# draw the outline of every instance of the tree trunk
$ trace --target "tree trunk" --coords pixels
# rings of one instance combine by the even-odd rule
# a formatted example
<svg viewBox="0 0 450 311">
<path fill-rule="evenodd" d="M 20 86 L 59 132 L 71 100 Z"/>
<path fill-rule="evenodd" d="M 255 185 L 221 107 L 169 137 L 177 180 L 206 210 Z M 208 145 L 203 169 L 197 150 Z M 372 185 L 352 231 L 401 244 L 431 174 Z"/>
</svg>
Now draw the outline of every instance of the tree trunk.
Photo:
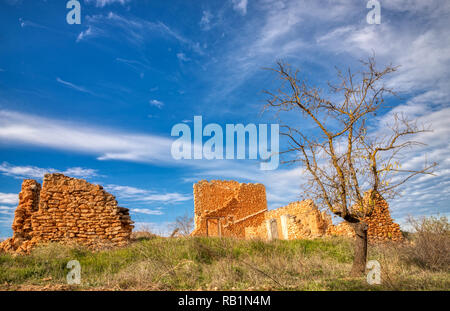
<svg viewBox="0 0 450 311">
<path fill-rule="evenodd" d="M 352 265 L 351 275 L 355 276 L 359 276 L 365 273 L 367 257 L 367 235 L 368 225 L 363 222 L 353 223 L 352 225 L 354 229 L 355 233 L 354 256 L 353 267 Z"/>
</svg>

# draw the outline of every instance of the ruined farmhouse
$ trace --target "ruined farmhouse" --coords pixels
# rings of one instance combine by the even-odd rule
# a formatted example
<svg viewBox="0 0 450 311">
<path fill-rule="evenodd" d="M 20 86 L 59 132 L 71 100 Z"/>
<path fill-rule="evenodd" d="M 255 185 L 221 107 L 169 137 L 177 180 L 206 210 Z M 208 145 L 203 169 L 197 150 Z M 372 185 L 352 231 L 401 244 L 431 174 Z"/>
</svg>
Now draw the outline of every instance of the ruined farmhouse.
<svg viewBox="0 0 450 311">
<path fill-rule="evenodd" d="M 267 205 L 265 188 L 263 184 L 240 183 L 233 181 L 223 181 L 217 180 L 209 181 L 203 180 L 194 185 L 195 223 L 195 228 L 191 235 L 196 236 L 217 236 L 247 238 L 259 238 L 267 240 L 276 239 L 307 239 L 333 235 L 348 236 L 354 236 L 354 232 L 351 226 L 345 222 L 333 226 L 331 216 L 324 212 L 319 210 L 312 200 L 308 200 L 290 203 L 289 205 L 272 210 L 268 210 Z M 371 217 L 366 219 L 369 226 L 368 231 L 369 241 L 384 241 L 389 240 L 398 241 L 403 238 L 398 224 L 394 223 L 390 215 L 387 202 L 379 195 L 376 201 L 374 212 Z"/>
</svg>

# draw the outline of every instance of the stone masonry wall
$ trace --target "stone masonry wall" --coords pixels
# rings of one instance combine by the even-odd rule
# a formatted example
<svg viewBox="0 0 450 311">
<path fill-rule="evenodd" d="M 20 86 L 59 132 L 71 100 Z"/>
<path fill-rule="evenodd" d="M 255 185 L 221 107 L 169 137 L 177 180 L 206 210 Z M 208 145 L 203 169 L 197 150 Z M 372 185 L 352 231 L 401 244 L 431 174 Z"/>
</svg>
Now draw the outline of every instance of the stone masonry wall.
<svg viewBox="0 0 450 311">
<path fill-rule="evenodd" d="M 195 223 L 195 228 L 191 235 L 196 236 L 203 236 L 207 235 L 206 224 L 208 218 L 208 236 L 219 236 L 218 227 L 220 222 L 220 232 L 221 236 L 245 237 L 245 228 L 251 226 L 256 226 L 262 223 L 265 218 L 264 213 L 267 209 L 266 195 L 264 185 L 260 184 L 241 183 L 234 181 L 225 181 L 215 180 L 209 181 L 203 180 L 194 185 Z"/>
<path fill-rule="evenodd" d="M 403 236 L 400 227 L 397 223 L 394 223 L 390 215 L 388 204 L 381 195 L 377 194 L 376 196 L 374 209 L 370 217 L 366 217 L 365 221 L 368 225 L 368 240 L 371 242 L 396 241 L 403 241 Z M 343 222 L 335 226 L 333 225 L 327 229 L 327 235 L 333 235 L 353 237 L 355 236 L 354 230 L 348 222 Z M 369 193 L 365 193 L 365 200 L 368 200 Z"/>
<path fill-rule="evenodd" d="M 18 240 L 27 240 L 31 239 L 33 228 L 32 230 L 31 218 L 32 214 L 39 209 L 39 199 L 41 188 L 40 184 L 34 180 L 23 180 L 21 191 L 19 195 L 19 204 L 15 212 L 15 217 L 12 226 L 14 237 Z"/>
<path fill-rule="evenodd" d="M 15 217 L 12 227 L 14 236 L 0 243 L 0 249 L 9 252 L 28 253 L 36 243 L 42 242 L 65 241 L 74 241 L 94 248 L 105 245 L 121 246 L 127 244 L 133 227 L 133 223 L 126 208 L 119 207 L 114 196 L 104 191 L 102 186 L 91 184 L 81 179 L 67 177 L 61 174 L 45 174 L 42 188 L 35 180 L 24 180 L 19 198 L 19 204 L 15 212 Z"/>
<path fill-rule="evenodd" d="M 293 240 L 291 239 L 303 239 L 320 237 L 325 235 L 327 228 L 331 223 L 331 217 L 324 212 L 320 212 L 312 200 L 307 200 L 290 203 L 289 205 L 265 212 L 265 222 L 256 228 L 247 228 L 246 232 L 246 236 L 250 238 L 256 238 L 269 239 L 276 238 Z M 271 220 L 272 221 L 276 222 L 278 236 L 274 237 L 272 232 L 269 233 Z M 282 220 L 284 216 L 286 220 Z"/>
</svg>

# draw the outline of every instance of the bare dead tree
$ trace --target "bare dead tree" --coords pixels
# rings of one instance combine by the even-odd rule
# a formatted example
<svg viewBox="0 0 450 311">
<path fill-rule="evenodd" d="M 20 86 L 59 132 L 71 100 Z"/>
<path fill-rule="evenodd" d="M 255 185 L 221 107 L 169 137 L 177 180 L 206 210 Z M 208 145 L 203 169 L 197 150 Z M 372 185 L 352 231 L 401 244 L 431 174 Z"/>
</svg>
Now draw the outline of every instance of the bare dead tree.
<svg viewBox="0 0 450 311">
<path fill-rule="evenodd" d="M 306 80 L 302 79 L 298 70 L 293 70 L 289 64 L 278 62 L 276 67 L 272 69 L 281 81 L 281 87 L 272 92 L 265 91 L 268 97 L 265 109 L 275 109 L 278 116 L 287 112 L 289 119 L 296 118 L 300 112 L 303 120 L 310 120 L 317 131 L 301 129 L 297 122 L 297 127 L 281 123 L 281 135 L 287 137 L 289 147 L 282 151 L 289 158 L 283 163 L 295 163 L 300 162 L 308 174 L 307 193 L 320 205 L 351 224 L 356 233 L 352 274 L 359 275 L 365 272 L 367 256 L 367 225 L 364 221 L 364 217 L 370 217 L 374 207 L 376 198 L 379 194 L 387 199 L 398 195 L 397 188 L 418 174 L 432 174 L 436 163 L 425 163 L 422 169 L 401 169 L 403 151 L 421 143 L 407 139 L 413 135 L 431 130 L 422 126 L 400 114 L 394 114 L 390 125 L 373 133 L 368 133 L 368 128 L 377 112 L 386 107 L 384 97 L 396 94 L 383 83 L 383 79 L 398 69 L 390 65 L 381 70 L 376 69 L 375 58 L 371 57 L 366 61 L 362 61 L 364 71 L 354 74 L 349 68 L 345 73 L 337 69 L 337 84 L 328 83 L 329 92 L 326 94 L 319 88 L 309 85 Z"/>
<path fill-rule="evenodd" d="M 193 218 L 187 212 L 185 215 L 176 217 L 173 227 L 174 230 L 172 234 L 173 236 L 177 234 L 179 234 L 183 236 L 189 236 L 192 231 L 194 227 Z"/>
</svg>

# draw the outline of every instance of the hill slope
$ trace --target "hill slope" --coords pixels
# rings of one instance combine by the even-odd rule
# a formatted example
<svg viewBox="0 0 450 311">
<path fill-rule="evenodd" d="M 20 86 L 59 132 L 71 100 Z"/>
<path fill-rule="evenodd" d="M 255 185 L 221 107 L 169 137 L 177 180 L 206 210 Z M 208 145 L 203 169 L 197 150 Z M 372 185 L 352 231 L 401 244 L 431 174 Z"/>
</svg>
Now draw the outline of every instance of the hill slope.
<svg viewBox="0 0 450 311">
<path fill-rule="evenodd" d="M 348 277 L 352 261 L 352 240 L 335 238 L 312 240 L 276 241 L 269 242 L 244 240 L 211 238 L 166 238 L 148 236 L 137 239 L 127 247 L 93 252 L 79 246 L 72 247 L 56 244 L 45 245 L 37 248 L 28 256 L 13 256 L 6 254 L 0 254 L 0 290 L 92 290 L 229 290 L 448 290 L 450 286 L 450 274 L 446 271 L 430 271 L 404 260 L 398 247 L 378 246 L 370 248 L 369 259 L 377 259 L 381 265 L 382 285 L 369 285 L 365 277 L 357 278 Z M 66 266 L 70 260 L 79 260 L 81 267 L 81 285 L 67 285 L 66 276 L 69 271 Z"/>
</svg>

